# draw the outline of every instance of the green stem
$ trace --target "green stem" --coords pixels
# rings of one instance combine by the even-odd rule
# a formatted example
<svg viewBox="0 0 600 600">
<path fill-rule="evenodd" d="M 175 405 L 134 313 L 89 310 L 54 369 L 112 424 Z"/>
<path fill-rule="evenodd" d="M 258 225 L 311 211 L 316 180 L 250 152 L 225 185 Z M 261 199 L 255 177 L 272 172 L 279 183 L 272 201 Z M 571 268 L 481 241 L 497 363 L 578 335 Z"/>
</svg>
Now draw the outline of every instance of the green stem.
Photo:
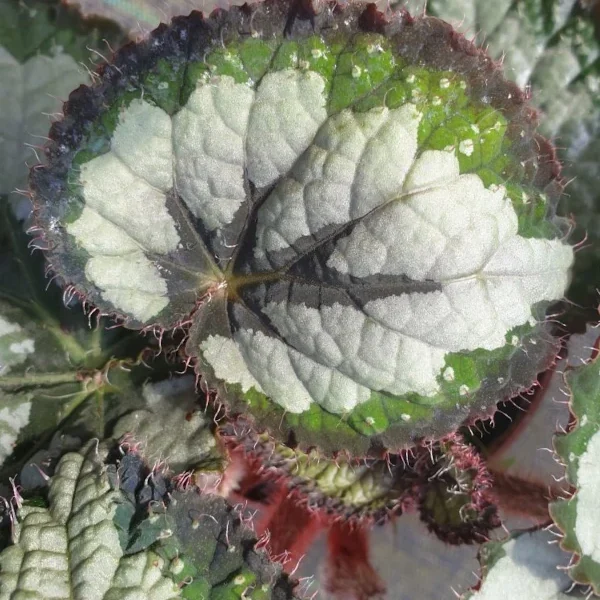
<svg viewBox="0 0 600 600">
<path fill-rule="evenodd" d="M 31 387 L 50 387 L 66 383 L 70 383 L 77 382 L 81 380 L 80 374 L 75 371 L 64 373 L 47 373 L 7 376 L 0 378 L 0 390 L 12 390 Z"/>
<path fill-rule="evenodd" d="M 102 352 L 102 337 L 104 332 L 104 328 L 100 326 L 100 322 L 98 322 L 97 326 L 92 329 L 90 336 L 91 340 L 90 347 L 91 352 L 95 357 L 96 355 L 100 356 Z"/>
<path fill-rule="evenodd" d="M 61 426 L 72 414 L 76 410 L 92 395 L 98 391 L 97 389 L 86 390 L 84 389 L 76 395 L 73 398 L 63 409 L 62 411 Z M 103 400 L 103 393 L 102 398 Z"/>
<path fill-rule="evenodd" d="M 64 332 L 59 321 L 55 318 L 38 303 L 34 302 L 31 306 L 42 321 L 47 329 L 51 332 L 68 355 L 73 363 L 82 364 L 86 357 L 86 351 L 76 340 L 72 334 Z"/>
</svg>

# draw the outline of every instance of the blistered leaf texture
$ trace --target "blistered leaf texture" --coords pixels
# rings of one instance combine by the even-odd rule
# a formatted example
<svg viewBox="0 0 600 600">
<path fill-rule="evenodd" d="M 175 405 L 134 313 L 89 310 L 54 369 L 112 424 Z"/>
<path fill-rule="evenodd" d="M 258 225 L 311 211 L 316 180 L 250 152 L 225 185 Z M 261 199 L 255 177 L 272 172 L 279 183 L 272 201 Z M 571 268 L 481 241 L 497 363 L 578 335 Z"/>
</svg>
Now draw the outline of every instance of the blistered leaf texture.
<svg viewBox="0 0 600 600">
<path fill-rule="evenodd" d="M 178 598 L 193 600 L 294 600 L 295 582 L 284 573 L 281 564 L 272 561 L 263 550 L 255 548 L 256 538 L 245 522 L 247 517 L 218 496 L 202 494 L 195 488 L 177 492 L 163 470 L 145 463 L 137 454 L 118 452 L 113 440 L 104 441 L 92 440 L 79 452 L 69 452 L 62 457 L 50 482 L 46 506 L 39 500 L 25 503 L 17 509 L 12 544 L 0 554 L 0 599 L 17 600 L 24 597 L 34 600 L 170 600 Z"/>
<path fill-rule="evenodd" d="M 125 593 L 141 600 L 170 600 L 181 596 L 179 588 L 162 574 L 163 560 L 149 551 L 125 557 L 120 545 L 118 532 L 112 520 L 119 493 L 110 487 L 103 463 L 107 450 L 92 443 L 80 453 L 68 453 L 61 459 L 50 487 L 48 508 L 25 505 L 19 509 L 13 544 L 0 554 L 0 599 L 9 600 L 25 597 L 35 600 L 79 600 L 96 600 L 124 598 Z"/>
<path fill-rule="evenodd" d="M 262 424 L 331 450 L 345 446 L 362 453 L 373 443 L 399 447 L 419 437 L 438 436 L 527 386 L 552 357 L 554 344 L 543 321 L 546 304 L 564 296 L 573 254 L 552 214 L 560 184 L 550 145 L 534 134 L 522 92 L 504 81 L 484 54 L 466 50 L 442 23 L 427 19 L 406 20 L 400 15 L 382 32 L 371 32 L 359 5 L 339 14 L 323 11 L 311 29 L 298 20 L 288 38 L 282 37 L 290 4 L 269 2 L 252 12 L 235 10 L 204 21 L 198 14 L 178 20 L 135 48 L 104 70 L 107 85 L 74 93 L 67 118 L 53 129 L 56 157 L 50 167 L 31 176 L 53 267 L 103 311 L 121 315 L 130 326 L 173 327 L 194 317 L 187 352 L 198 361 L 198 369 L 236 411 L 249 411 Z M 477 68 L 490 73 L 478 80 Z"/>
</svg>

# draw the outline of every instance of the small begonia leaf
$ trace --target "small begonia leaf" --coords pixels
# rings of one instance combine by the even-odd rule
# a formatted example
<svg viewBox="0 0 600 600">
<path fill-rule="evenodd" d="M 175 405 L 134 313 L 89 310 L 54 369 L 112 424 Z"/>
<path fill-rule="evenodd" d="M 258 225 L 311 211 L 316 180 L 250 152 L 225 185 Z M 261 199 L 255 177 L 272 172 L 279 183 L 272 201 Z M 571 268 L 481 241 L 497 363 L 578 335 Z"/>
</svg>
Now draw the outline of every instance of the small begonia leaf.
<svg viewBox="0 0 600 600">
<path fill-rule="evenodd" d="M 126 454 L 115 465 L 114 439 L 100 442 L 96 439 L 89 442 L 78 452 L 68 452 L 61 458 L 49 483 L 47 497 L 33 501 L 20 498 L 16 507 L 12 507 L 13 529 L 12 543 L 0 553 L 0 598 L 7 599 L 26 597 L 31 600 L 115 600 L 174 600 L 181 597 L 190 600 L 295 600 L 295 582 L 284 573 L 281 564 L 271 561 L 266 552 L 256 548 L 257 540 L 245 521 L 246 517 L 218 496 L 200 494 L 198 490 L 176 491 L 160 473 L 152 472 L 138 455 Z"/>
<path fill-rule="evenodd" d="M 193 376 L 185 376 L 143 385 L 142 393 L 145 403 L 144 407 L 126 414 L 117 421 L 112 432 L 112 437 L 121 441 L 122 445 L 135 448 L 148 464 L 158 466 L 176 474 L 193 469 L 201 469 L 210 466 L 214 468 L 225 462 L 214 432 L 213 416 L 200 408 Z"/>
<path fill-rule="evenodd" d="M 204 19 L 196 13 L 161 27 L 137 46 L 128 46 L 101 71 L 99 83 L 72 93 L 63 120 L 51 129 L 50 166 L 33 170 L 31 181 L 52 267 L 103 312 L 119 314 L 130 327 L 170 327 L 193 321 L 186 352 L 197 360 L 197 368 L 234 412 L 247 412 L 279 436 L 331 452 L 344 448 L 354 454 L 401 448 L 421 438 L 436 438 L 456 429 L 463 421 L 493 412 L 497 402 L 530 386 L 552 359 L 557 346 L 543 317 L 548 303 L 563 298 L 573 254 L 553 213 L 562 187 L 552 145 L 535 134 L 535 123 L 521 90 L 505 81 L 493 61 L 438 20 L 394 13 L 385 24 L 358 3 L 340 11 L 325 10 L 311 20 L 289 19 L 292 3 L 268 1 L 256 9 L 235 9 Z"/>
</svg>

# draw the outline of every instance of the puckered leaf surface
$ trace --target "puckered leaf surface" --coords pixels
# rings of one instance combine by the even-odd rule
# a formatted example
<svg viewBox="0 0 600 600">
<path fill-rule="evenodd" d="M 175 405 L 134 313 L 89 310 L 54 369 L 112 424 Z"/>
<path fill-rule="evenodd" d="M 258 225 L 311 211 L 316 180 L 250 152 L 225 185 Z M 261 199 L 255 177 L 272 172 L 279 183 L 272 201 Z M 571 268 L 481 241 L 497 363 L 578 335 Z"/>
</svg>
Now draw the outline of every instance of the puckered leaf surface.
<svg viewBox="0 0 600 600">
<path fill-rule="evenodd" d="M 120 314 L 128 325 L 170 327 L 193 320 L 187 352 L 198 359 L 198 368 L 235 411 L 250 411 L 260 424 L 307 445 L 363 453 L 383 446 L 398 448 L 420 437 L 435 437 L 456 428 L 464 420 L 491 410 L 497 401 L 526 387 L 551 359 L 556 346 L 542 321 L 546 304 L 563 296 L 573 255 L 553 217 L 555 200 L 561 188 L 551 146 L 537 136 L 521 91 L 504 81 L 490 60 L 435 19 L 408 20 L 400 13 L 385 27 L 357 6 L 339 14 L 324 11 L 314 23 L 288 21 L 290 3 L 267 3 L 255 11 L 235 10 L 206 21 L 195 14 L 156 31 L 150 40 L 125 50 L 102 71 L 103 84 L 72 94 L 64 121 L 52 128 L 51 168 L 35 170 L 32 181 L 53 267 L 103 311 Z"/>
<path fill-rule="evenodd" d="M 26 596 L 32 600 L 61 599 L 103 600 L 123 598 L 125 593 L 136 593 L 136 597 L 146 600 L 170 600 L 181 596 L 180 590 L 172 581 L 163 575 L 163 561 L 153 552 L 143 552 L 130 556 L 124 556 L 113 520 L 115 505 L 119 498 L 119 491 L 111 488 L 103 463 L 107 450 L 91 443 L 80 453 L 68 453 L 61 459 L 49 490 L 49 507 L 24 505 L 19 510 L 14 532 L 14 543 L 0 554 L 0 597 L 8 599 Z"/>
<path fill-rule="evenodd" d="M 200 494 L 195 488 L 186 492 L 174 491 L 168 480 L 150 470 L 137 455 L 127 454 L 115 465 L 112 444 L 93 440 L 79 452 L 69 452 L 62 457 L 51 480 L 46 503 L 27 501 L 16 510 L 12 545 L 0 553 L 0 598 L 8 600 L 24 597 L 34 600 L 168 600 L 179 598 L 194 600 L 294 600 L 294 583 L 283 572 L 280 564 L 271 562 L 265 553 L 255 548 L 256 539 L 239 514 L 220 497 Z"/>
</svg>

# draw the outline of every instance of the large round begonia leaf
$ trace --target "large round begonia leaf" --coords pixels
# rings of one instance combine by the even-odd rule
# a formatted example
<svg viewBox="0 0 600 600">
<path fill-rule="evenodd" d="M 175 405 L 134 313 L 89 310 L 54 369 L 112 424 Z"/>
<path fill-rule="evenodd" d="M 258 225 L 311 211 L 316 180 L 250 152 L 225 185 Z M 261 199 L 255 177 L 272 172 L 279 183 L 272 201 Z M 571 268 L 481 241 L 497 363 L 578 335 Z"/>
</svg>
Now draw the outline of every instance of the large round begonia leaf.
<svg viewBox="0 0 600 600">
<path fill-rule="evenodd" d="M 455 430 L 463 421 L 492 412 L 497 402 L 530 386 L 555 355 L 556 343 L 543 319 L 547 304 L 564 296 L 573 254 L 553 213 L 562 186 L 552 146 L 535 133 L 535 119 L 518 87 L 505 81 L 494 62 L 441 21 L 395 13 L 386 22 L 372 7 L 356 4 L 303 19 L 294 2 L 267 2 L 256 8 L 233 9 L 206 20 L 196 13 L 157 29 L 145 42 L 125 47 L 101 72 L 97 85 L 74 92 L 65 108 L 65 118 L 51 129 L 50 166 L 34 170 L 31 181 L 52 267 L 102 311 L 121 315 L 130 327 L 170 327 L 193 321 L 186 352 L 197 359 L 198 370 L 234 412 L 247 412 L 279 438 L 332 452 L 343 448 L 357 454 L 400 447 Z"/>
</svg>

